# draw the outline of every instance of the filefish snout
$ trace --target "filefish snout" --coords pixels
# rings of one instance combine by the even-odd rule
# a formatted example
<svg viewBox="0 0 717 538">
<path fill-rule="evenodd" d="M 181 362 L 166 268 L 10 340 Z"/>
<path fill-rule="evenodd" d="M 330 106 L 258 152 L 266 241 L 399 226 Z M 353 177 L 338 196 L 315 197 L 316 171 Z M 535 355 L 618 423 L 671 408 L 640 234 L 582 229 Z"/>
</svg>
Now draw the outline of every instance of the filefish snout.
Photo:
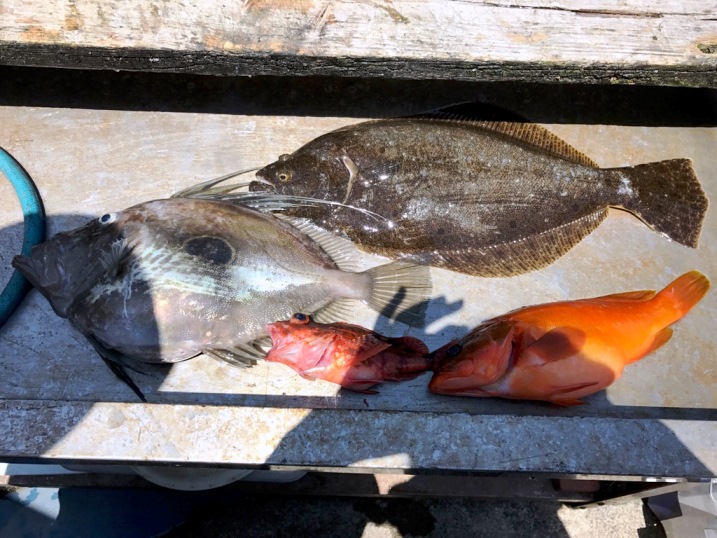
<svg viewBox="0 0 717 538">
<path fill-rule="evenodd" d="M 55 312 L 62 317 L 67 317 L 69 308 L 79 292 L 85 289 L 104 272 L 99 253 L 92 250 L 92 243 L 97 236 L 94 222 L 71 232 L 59 233 L 50 240 L 34 247 L 28 256 L 16 256 L 11 263 L 18 270 L 47 298 Z"/>
</svg>

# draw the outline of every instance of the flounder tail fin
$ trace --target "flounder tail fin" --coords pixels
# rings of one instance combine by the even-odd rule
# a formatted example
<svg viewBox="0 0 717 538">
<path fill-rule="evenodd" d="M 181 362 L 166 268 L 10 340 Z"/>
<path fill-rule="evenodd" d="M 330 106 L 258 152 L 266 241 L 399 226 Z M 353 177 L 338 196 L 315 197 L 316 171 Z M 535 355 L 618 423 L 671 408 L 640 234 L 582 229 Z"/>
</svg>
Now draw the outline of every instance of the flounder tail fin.
<svg viewBox="0 0 717 538">
<path fill-rule="evenodd" d="M 429 267 L 405 262 L 394 262 L 373 268 L 365 272 L 371 279 L 371 289 L 367 301 L 370 307 L 387 317 L 415 327 L 419 327 L 425 325 L 425 313 L 432 287 Z"/>
<path fill-rule="evenodd" d="M 691 271 L 679 277 L 658 293 L 657 298 L 664 304 L 664 308 L 671 312 L 673 319 L 665 324 L 668 325 L 678 320 L 687 314 L 703 297 L 710 288 L 710 282 L 703 274 L 698 271 Z"/>
<path fill-rule="evenodd" d="M 696 249 L 708 205 L 708 200 L 694 171 L 690 159 L 673 159 L 623 168 L 606 170 L 612 174 L 618 174 L 618 193 L 622 198 L 619 205 L 637 216 L 653 229 L 677 242 Z"/>
</svg>

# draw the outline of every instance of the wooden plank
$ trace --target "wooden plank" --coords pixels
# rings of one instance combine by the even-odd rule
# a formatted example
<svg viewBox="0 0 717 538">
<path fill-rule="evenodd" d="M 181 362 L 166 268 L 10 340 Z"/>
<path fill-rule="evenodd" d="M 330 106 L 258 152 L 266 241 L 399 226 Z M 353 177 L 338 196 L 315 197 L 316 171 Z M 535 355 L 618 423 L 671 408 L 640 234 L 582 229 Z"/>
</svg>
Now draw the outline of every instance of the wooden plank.
<svg viewBox="0 0 717 538">
<path fill-rule="evenodd" d="M 630 83 L 717 87 L 717 1 L 686 0 L 682 2 L 625 0 L 598 2 L 574 0 L 480 0 L 472 1 L 412 0 L 345 1 L 331 0 L 254 0 L 221 3 L 208 0 L 134 0 L 108 3 L 97 0 L 79 0 L 68 3 L 61 0 L 5 0 L 0 7 L 0 63 L 19 65 L 100 68 L 241 75 L 274 74 L 395 77 L 400 78 L 449 78 L 463 80 L 519 80 L 545 82 Z"/>
</svg>

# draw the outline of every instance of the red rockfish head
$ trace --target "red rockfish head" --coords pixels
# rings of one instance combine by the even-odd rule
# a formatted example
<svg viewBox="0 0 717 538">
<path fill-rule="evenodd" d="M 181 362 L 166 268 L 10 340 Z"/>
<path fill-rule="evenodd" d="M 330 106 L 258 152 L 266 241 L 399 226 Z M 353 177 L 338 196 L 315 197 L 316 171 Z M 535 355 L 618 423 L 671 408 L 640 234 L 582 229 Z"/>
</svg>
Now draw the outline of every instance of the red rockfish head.
<svg viewBox="0 0 717 538">
<path fill-rule="evenodd" d="M 318 330 L 318 326 L 307 314 L 297 313 L 288 320 L 279 321 L 271 323 L 266 326 L 273 343 L 272 347 L 266 356 L 266 360 L 285 364 L 300 366 L 308 369 L 320 361 L 328 345 L 331 341 L 331 335 L 323 334 Z"/>
</svg>

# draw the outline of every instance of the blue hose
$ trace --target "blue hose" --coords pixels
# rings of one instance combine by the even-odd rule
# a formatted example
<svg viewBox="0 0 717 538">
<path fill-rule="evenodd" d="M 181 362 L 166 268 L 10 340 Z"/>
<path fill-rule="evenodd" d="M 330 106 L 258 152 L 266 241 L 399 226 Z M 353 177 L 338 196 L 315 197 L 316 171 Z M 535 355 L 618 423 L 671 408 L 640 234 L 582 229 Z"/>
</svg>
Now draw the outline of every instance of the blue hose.
<svg viewBox="0 0 717 538">
<path fill-rule="evenodd" d="M 14 188 L 21 204 L 24 217 L 24 236 L 22 250 L 22 255 L 27 256 L 33 246 L 44 241 L 45 237 L 45 213 L 39 193 L 28 174 L 12 156 L 0 147 L 0 170 L 10 182 Z M 0 296 L 0 328 L 7 321 L 31 288 L 30 283 L 16 270 Z"/>
</svg>

